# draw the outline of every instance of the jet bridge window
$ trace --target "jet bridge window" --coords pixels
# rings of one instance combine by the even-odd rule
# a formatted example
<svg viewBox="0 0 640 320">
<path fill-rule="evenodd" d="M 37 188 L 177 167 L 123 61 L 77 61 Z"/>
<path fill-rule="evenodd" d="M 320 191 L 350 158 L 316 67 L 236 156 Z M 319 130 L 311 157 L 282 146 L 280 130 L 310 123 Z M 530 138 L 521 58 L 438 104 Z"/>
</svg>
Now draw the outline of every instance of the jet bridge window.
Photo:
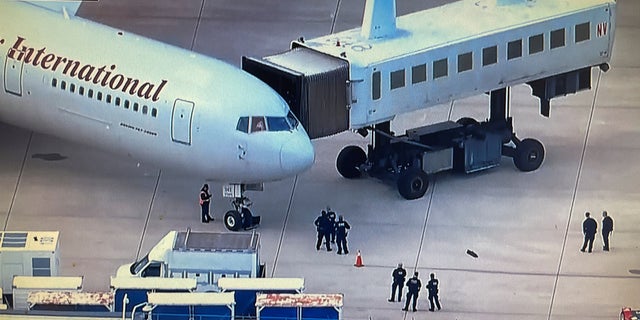
<svg viewBox="0 0 640 320">
<path fill-rule="evenodd" d="M 391 72 L 391 77 L 390 88 L 391 90 L 403 87 L 405 86 L 405 69 L 400 69 L 402 70 L 398 70 Z"/>
<path fill-rule="evenodd" d="M 590 39 L 590 25 L 589 21 L 584 23 L 578 24 L 575 27 L 575 43 L 585 41 Z"/>
<path fill-rule="evenodd" d="M 448 62 L 447 58 L 443 58 L 445 59 L 438 60 L 433 62 L 433 78 L 435 79 L 439 78 L 448 76 Z"/>
<path fill-rule="evenodd" d="M 512 41 L 508 43 L 507 52 L 507 59 L 509 60 L 517 58 L 522 56 L 522 39 L 517 39 L 519 40 Z"/>
<path fill-rule="evenodd" d="M 471 70 L 473 65 L 472 52 L 466 52 L 468 53 L 459 54 L 458 57 L 458 73 L 466 71 Z"/>
<path fill-rule="evenodd" d="M 491 47 L 483 48 L 482 55 L 482 61 L 483 59 L 482 65 L 484 66 L 491 65 L 497 63 L 497 46 L 493 46 Z"/>
<path fill-rule="evenodd" d="M 420 64 L 422 65 L 413 66 L 412 69 L 412 84 L 416 84 L 421 82 L 425 82 L 427 79 L 427 69 L 426 64 Z"/>
<path fill-rule="evenodd" d="M 540 34 L 529 37 L 529 54 L 533 54 L 544 51 L 544 39 L 543 34 Z"/>
<path fill-rule="evenodd" d="M 551 31 L 550 46 L 551 50 L 552 49 L 565 46 L 565 29 L 563 28 Z"/>
</svg>

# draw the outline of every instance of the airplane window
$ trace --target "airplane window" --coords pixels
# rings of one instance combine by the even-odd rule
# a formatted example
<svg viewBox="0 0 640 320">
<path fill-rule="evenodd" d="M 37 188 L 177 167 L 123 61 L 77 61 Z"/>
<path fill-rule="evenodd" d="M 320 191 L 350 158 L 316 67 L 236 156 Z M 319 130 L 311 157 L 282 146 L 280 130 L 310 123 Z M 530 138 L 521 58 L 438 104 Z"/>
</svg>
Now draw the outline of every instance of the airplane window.
<svg viewBox="0 0 640 320">
<path fill-rule="evenodd" d="M 84 95 L 84 88 L 85 87 L 81 86 L 79 88 L 79 93 L 80 95 Z"/>
<path fill-rule="evenodd" d="M 147 105 L 143 105 L 142 112 L 142 113 L 146 115 L 148 113 L 148 109 Z"/>
<path fill-rule="evenodd" d="M 137 112 L 139 107 L 139 105 L 136 101 L 133 105 L 133 111 Z"/>
<path fill-rule="evenodd" d="M 93 91 L 94 93 L 93 89 L 89 89 L 88 92 L 88 96 L 89 98 L 93 98 Z"/>
<path fill-rule="evenodd" d="M 66 90 L 66 83 L 65 81 L 61 81 L 61 83 L 60 87 L 62 90 Z"/>
<path fill-rule="evenodd" d="M 252 117 L 251 118 L 251 130 L 252 134 L 254 132 L 265 131 L 266 129 L 266 125 L 264 117 L 254 116 Z"/>
<path fill-rule="evenodd" d="M 130 105 L 130 104 L 129 100 L 125 100 L 124 105 L 124 107 L 125 109 L 129 109 Z"/>
<path fill-rule="evenodd" d="M 57 80 L 58 79 L 54 78 L 52 80 L 52 86 L 55 87 L 57 86 Z"/>
<path fill-rule="evenodd" d="M 292 130 L 286 118 L 284 117 L 266 117 L 269 131 L 288 131 Z"/>
<path fill-rule="evenodd" d="M 290 110 L 288 114 L 287 113 L 287 118 L 291 126 L 291 127 L 295 129 L 298 125 L 299 121 L 298 120 L 295 116 Z"/>
<path fill-rule="evenodd" d="M 153 108 L 151 113 L 152 117 L 156 117 L 157 115 L 157 109 L 155 108 Z"/>
<path fill-rule="evenodd" d="M 70 84 L 70 92 L 74 93 L 75 91 L 75 84 L 71 83 L 73 84 Z"/>
<path fill-rule="evenodd" d="M 120 106 L 121 102 L 121 99 L 118 97 L 116 97 L 115 101 L 115 105 L 118 106 Z"/>
<path fill-rule="evenodd" d="M 106 101 L 107 103 L 111 103 L 112 97 L 110 94 L 107 94 L 106 97 Z"/>
<path fill-rule="evenodd" d="M 246 133 L 248 133 L 249 118 L 247 117 L 240 117 L 237 124 L 236 130 Z"/>
<path fill-rule="evenodd" d="M 98 92 L 97 95 L 97 99 L 98 101 L 102 101 L 102 92 Z"/>
</svg>

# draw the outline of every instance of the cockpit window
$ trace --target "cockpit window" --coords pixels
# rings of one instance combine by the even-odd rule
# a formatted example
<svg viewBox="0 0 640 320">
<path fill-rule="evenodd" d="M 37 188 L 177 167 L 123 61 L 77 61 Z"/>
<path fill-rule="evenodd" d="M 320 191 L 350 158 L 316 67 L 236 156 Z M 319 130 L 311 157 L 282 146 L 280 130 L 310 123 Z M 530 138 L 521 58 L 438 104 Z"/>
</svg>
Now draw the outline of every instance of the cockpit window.
<svg viewBox="0 0 640 320">
<path fill-rule="evenodd" d="M 239 131 L 246 133 L 248 133 L 249 119 L 249 117 L 241 117 L 238 121 L 236 129 Z"/>
<path fill-rule="evenodd" d="M 251 133 L 263 131 L 267 131 L 265 119 L 266 118 L 257 116 L 253 116 L 252 118 L 251 116 Z"/>
<path fill-rule="evenodd" d="M 297 118 L 295 116 L 290 110 L 288 114 L 287 113 L 287 118 L 292 128 L 295 129 L 297 126 L 299 122 Z"/>
<path fill-rule="evenodd" d="M 299 123 L 299 122 L 292 112 L 289 112 L 286 117 L 274 117 L 270 116 L 264 117 L 262 116 L 240 117 L 237 123 L 236 130 L 246 133 L 252 133 L 264 131 L 274 132 L 281 131 L 291 131 L 295 129 Z"/>
<path fill-rule="evenodd" d="M 290 125 L 286 118 L 284 117 L 267 117 L 268 129 L 270 131 L 290 131 L 291 129 Z"/>
</svg>

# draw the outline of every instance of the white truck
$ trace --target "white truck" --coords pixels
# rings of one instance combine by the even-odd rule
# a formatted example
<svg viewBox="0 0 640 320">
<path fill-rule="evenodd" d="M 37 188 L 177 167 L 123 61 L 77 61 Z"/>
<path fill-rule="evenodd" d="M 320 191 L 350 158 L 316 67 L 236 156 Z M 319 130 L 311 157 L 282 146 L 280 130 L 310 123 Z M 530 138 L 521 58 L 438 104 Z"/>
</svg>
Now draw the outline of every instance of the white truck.
<svg viewBox="0 0 640 320">
<path fill-rule="evenodd" d="M 217 290 L 217 281 L 222 277 L 238 278 L 243 277 L 264 277 L 265 271 L 265 265 L 260 263 L 259 254 L 260 241 L 258 232 L 244 233 L 191 232 L 189 228 L 186 232 L 171 231 L 160 240 L 143 258 L 130 264 L 126 264 L 119 267 L 116 273 L 116 278 L 123 277 L 154 277 L 177 278 L 196 278 L 199 291 Z"/>
</svg>

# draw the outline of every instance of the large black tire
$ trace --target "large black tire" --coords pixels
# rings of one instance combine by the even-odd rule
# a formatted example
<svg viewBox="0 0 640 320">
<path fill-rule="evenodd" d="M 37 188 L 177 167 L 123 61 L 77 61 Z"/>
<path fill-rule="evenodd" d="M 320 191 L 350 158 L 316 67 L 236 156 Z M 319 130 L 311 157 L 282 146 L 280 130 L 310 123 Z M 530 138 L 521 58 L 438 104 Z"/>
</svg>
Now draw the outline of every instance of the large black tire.
<svg viewBox="0 0 640 320">
<path fill-rule="evenodd" d="M 513 158 L 514 164 L 520 171 L 527 172 L 534 171 L 540 167 L 544 159 L 545 152 L 544 147 L 540 141 L 533 139 L 524 139 L 516 145 L 515 155 Z"/>
<path fill-rule="evenodd" d="M 400 176 L 397 182 L 397 187 L 399 192 L 401 196 L 408 200 L 417 199 L 423 197 L 427 190 L 429 185 L 428 176 L 425 172 L 419 169 L 410 169 L 403 172 Z"/>
<path fill-rule="evenodd" d="M 235 210 L 230 210 L 225 214 L 224 219 L 224 224 L 227 229 L 231 231 L 237 231 L 241 229 L 242 227 L 242 218 L 241 213 Z"/>
<path fill-rule="evenodd" d="M 477 125 L 478 123 L 478 121 L 472 118 L 468 117 L 462 117 L 456 121 L 456 123 L 466 127 L 466 126 L 473 125 Z"/>
<path fill-rule="evenodd" d="M 362 148 L 355 146 L 347 146 L 341 150 L 337 158 L 336 163 L 336 167 L 339 173 L 345 178 L 352 179 L 360 177 L 361 173 L 358 167 L 365 162 L 367 158 L 366 154 Z"/>
</svg>

